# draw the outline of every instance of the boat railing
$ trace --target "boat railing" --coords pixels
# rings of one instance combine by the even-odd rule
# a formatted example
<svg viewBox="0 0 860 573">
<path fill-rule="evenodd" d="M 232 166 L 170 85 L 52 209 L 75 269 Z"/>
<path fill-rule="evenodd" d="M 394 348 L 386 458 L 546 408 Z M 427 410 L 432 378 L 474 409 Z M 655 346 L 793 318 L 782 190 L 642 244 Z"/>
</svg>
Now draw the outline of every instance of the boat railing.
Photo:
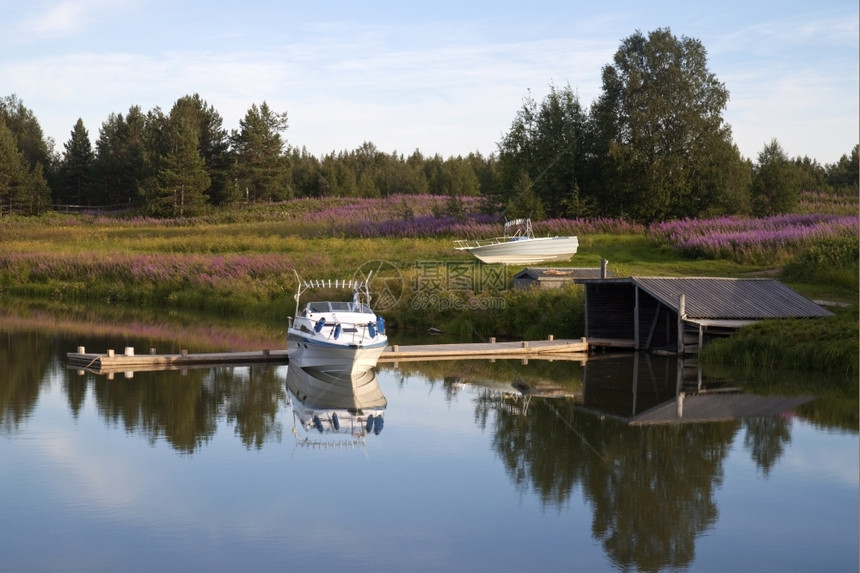
<svg viewBox="0 0 860 573">
<path fill-rule="evenodd" d="M 472 249 L 497 244 L 505 243 L 518 240 L 533 239 L 534 237 L 530 218 L 520 218 L 511 220 L 505 222 L 504 227 L 504 235 L 500 237 L 496 237 L 485 239 L 463 239 L 455 240 L 458 249 Z"/>
<path fill-rule="evenodd" d="M 493 237 L 495 238 L 481 239 L 462 239 L 454 240 L 458 248 L 466 249 L 486 246 L 503 243 L 511 240 L 511 237 Z"/>
<path fill-rule="evenodd" d="M 353 302 L 357 304 L 361 308 L 365 305 L 369 307 L 371 301 L 370 288 L 369 284 L 371 279 L 372 271 L 365 277 L 361 280 L 353 279 L 302 279 L 294 268 L 294 272 L 298 285 L 295 297 L 296 303 L 296 314 L 298 315 L 300 308 L 300 302 L 302 294 L 308 290 L 320 288 L 331 289 L 348 289 L 353 291 Z"/>
</svg>

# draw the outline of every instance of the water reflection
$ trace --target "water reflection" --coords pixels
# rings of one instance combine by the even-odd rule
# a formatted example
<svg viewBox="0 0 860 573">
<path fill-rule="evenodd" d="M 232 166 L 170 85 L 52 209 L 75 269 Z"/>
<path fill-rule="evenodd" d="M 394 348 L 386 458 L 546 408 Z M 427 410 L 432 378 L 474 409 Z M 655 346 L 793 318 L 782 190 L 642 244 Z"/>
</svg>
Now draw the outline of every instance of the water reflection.
<svg viewBox="0 0 860 573">
<path fill-rule="evenodd" d="M 384 426 L 384 415 L 387 403 L 378 382 L 376 371 L 370 368 L 357 371 L 344 371 L 307 367 L 294 363 L 287 368 L 286 385 L 290 394 L 297 446 L 312 448 L 331 448 L 364 447 L 367 434 L 379 435 Z M 303 430 L 301 437 L 298 428 Z"/>
<path fill-rule="evenodd" d="M 595 357 L 587 362 L 534 360 L 460 361 L 403 364 L 353 374 L 294 366 L 226 367 L 153 372 L 113 377 L 65 368 L 65 353 L 81 343 L 100 349 L 118 345 L 113 341 L 28 331 L 8 331 L 0 327 L 0 431 L 13 438 L 26 434 L 42 439 L 26 427 L 44 395 L 69 411 L 74 422 L 65 426 L 55 410 L 42 415 L 70 435 L 90 417 L 109 431 L 117 428 L 182 456 L 174 481 L 188 477 L 193 491 L 207 481 L 214 513 L 223 513 L 223 501 L 247 483 L 273 483 L 260 505 L 298 503 L 283 493 L 282 480 L 309 494 L 321 515 L 339 514 L 321 502 L 339 490 L 346 497 L 355 492 L 306 479 L 310 469 L 321 470 L 314 476 L 338 476 L 344 468 L 367 471 L 360 456 L 336 457 L 337 469 L 327 456 L 313 455 L 296 462 L 278 450 L 286 426 L 292 425 L 297 447 L 362 447 L 373 439 L 375 472 L 381 486 L 372 493 L 374 508 L 390 515 L 402 506 L 406 520 L 379 534 L 416 549 L 397 534 L 420 514 L 427 524 L 420 534 L 455 545 L 439 533 L 453 527 L 460 538 L 462 512 L 438 508 L 471 506 L 480 523 L 463 528 L 473 531 L 494 526 L 487 517 L 525 505 L 521 518 L 543 513 L 547 518 L 529 523 L 539 531 L 533 540 L 553 535 L 557 518 L 567 525 L 584 518 L 586 534 L 573 551 L 567 538 L 554 549 L 557 563 L 569 552 L 597 547 L 615 569 L 652 571 L 694 566 L 703 542 L 720 524 L 726 505 L 724 487 L 727 470 L 742 456 L 758 473 L 742 486 L 756 492 L 764 486 L 758 476 L 770 477 L 795 445 L 791 442 L 800 416 L 824 431 L 843 432 L 852 423 L 837 411 L 824 411 L 805 397 L 751 396 L 740 391 L 741 382 L 713 379 L 678 358 L 636 354 Z M 227 476 L 237 457 L 217 458 L 215 436 L 226 425 L 255 459 L 243 458 L 240 481 L 223 488 L 209 478 L 213 469 Z M 6 473 L 58 476 L 57 466 L 30 464 Z M 147 473 L 155 492 L 176 486 L 155 471 Z M 122 446 L 109 452 L 118 467 L 135 467 Z M 8 441 L 4 451 L 38 449 L 15 439 Z M 803 487 L 804 500 L 816 497 L 817 482 Z M 286 517 L 271 528 L 292 534 Z M 88 449 L 94 434 L 72 436 Z M 39 499 L 44 492 L 32 485 L 27 499 Z M 145 339 L 130 343 L 141 347 L 156 345 Z M 420 450 L 433 445 L 432 460 Z M 292 504 L 284 516 L 300 513 Z M 513 490 L 514 504 L 503 496 Z M 267 453 L 271 465 L 259 464 Z M 131 507 L 132 522 L 140 508 Z M 444 521 L 456 512 L 458 521 Z M 21 515 L 34 514 L 27 505 Z"/>
<path fill-rule="evenodd" d="M 696 540 L 717 523 L 719 512 L 715 495 L 723 483 L 725 461 L 739 432 L 744 431 L 743 443 L 760 470 L 767 476 L 791 440 L 792 417 L 780 415 L 809 401 L 810 397 L 746 396 L 724 381 L 706 381 L 699 370 L 676 358 L 631 354 L 591 360 L 583 366 L 580 391 L 557 380 L 551 384 L 541 377 L 523 378 L 509 363 L 496 366 L 507 368 L 510 382 L 488 381 L 486 372 L 441 378 L 449 400 L 467 384 L 483 388 L 474 398 L 475 420 L 491 433 L 491 446 L 503 463 L 508 477 L 520 495 L 535 494 L 544 506 L 561 509 L 570 505 L 573 493 L 580 490 L 592 509 L 592 534 L 617 568 L 651 571 L 689 566 L 694 562 Z"/>
</svg>

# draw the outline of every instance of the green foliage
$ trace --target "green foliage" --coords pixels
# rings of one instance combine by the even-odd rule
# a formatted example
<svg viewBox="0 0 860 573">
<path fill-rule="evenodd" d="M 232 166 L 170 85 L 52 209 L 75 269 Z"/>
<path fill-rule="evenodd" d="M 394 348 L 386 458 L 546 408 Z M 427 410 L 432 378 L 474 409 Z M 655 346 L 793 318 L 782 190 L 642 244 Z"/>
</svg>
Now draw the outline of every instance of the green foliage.
<svg viewBox="0 0 860 573">
<path fill-rule="evenodd" d="M 729 338 L 715 341 L 706 346 L 700 356 L 703 363 L 722 363 L 749 368 L 753 367 L 776 368 L 798 371 L 817 371 L 837 373 L 851 377 L 856 381 L 858 373 L 858 351 L 860 344 L 858 337 L 858 308 L 856 302 L 852 307 L 838 311 L 834 317 L 811 319 L 788 319 L 764 321 L 743 328 Z"/>
<path fill-rule="evenodd" d="M 753 178 L 751 190 L 753 205 L 753 211 L 756 216 L 765 216 L 792 212 L 797 205 L 802 187 L 802 180 L 800 168 L 791 163 L 778 142 L 774 139 L 763 149 L 758 158 L 758 164 Z"/>
<path fill-rule="evenodd" d="M 802 252 L 793 258 L 782 270 L 782 278 L 789 281 L 812 282 L 837 285 L 844 289 L 858 290 L 858 285 L 860 250 L 856 236 L 839 236 L 818 241 L 810 245 Z"/>
<path fill-rule="evenodd" d="M 721 115 L 728 99 L 728 91 L 707 68 L 706 51 L 699 41 L 684 37 L 678 39 L 667 29 L 659 29 L 646 36 L 638 32 L 623 41 L 611 64 L 603 68 L 603 93 L 592 108 L 591 116 L 595 130 L 591 143 L 594 161 L 587 194 L 597 202 L 600 213 L 607 216 L 629 216 L 644 222 L 710 213 L 724 209 L 743 208 L 746 182 L 739 154 L 731 142 L 731 134 Z"/>
<path fill-rule="evenodd" d="M 550 92 L 539 106 L 530 96 L 526 98 L 511 127 L 499 145 L 499 164 L 503 192 L 497 199 L 498 204 L 508 204 L 508 216 L 529 216 L 510 212 L 511 208 L 524 204 L 539 205 L 554 217 L 578 217 L 588 214 L 588 204 L 578 196 L 579 181 L 585 161 L 585 149 L 583 145 L 586 129 L 586 116 L 577 96 L 568 85 L 561 89 L 551 85 Z"/>
<path fill-rule="evenodd" d="M 47 208 L 50 197 L 50 192 L 42 170 L 42 164 L 37 162 L 31 170 L 23 154 L 16 146 L 14 135 L 0 117 L 0 214 L 7 214 L 18 213 L 28 215 L 41 213 Z"/>
</svg>

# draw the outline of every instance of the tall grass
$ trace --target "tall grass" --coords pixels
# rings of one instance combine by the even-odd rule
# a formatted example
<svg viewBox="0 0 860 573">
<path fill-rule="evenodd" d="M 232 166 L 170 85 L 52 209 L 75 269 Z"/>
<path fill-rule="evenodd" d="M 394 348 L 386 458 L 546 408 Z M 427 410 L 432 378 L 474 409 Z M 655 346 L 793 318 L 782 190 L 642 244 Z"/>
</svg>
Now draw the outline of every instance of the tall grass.
<svg viewBox="0 0 860 573">
<path fill-rule="evenodd" d="M 714 341 L 704 348 L 699 358 L 705 363 L 715 363 L 728 364 L 747 369 L 785 369 L 797 371 L 807 371 L 814 370 L 844 375 L 856 383 L 858 374 L 858 351 L 860 344 L 858 337 L 858 308 L 856 304 L 851 307 L 838 311 L 834 317 L 815 319 L 788 319 L 763 321 L 744 328 L 729 338 Z"/>
</svg>

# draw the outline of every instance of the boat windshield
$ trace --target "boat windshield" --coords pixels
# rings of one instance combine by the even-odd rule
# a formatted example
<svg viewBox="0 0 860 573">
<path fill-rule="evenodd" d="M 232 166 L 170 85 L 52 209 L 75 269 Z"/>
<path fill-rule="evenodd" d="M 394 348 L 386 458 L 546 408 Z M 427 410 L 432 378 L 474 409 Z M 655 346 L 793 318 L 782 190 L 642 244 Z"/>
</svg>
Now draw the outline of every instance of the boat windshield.
<svg viewBox="0 0 860 573">
<path fill-rule="evenodd" d="M 326 301 L 316 301 L 314 302 L 309 302 L 308 307 L 309 311 L 314 313 L 333 312 L 351 312 L 372 313 L 370 307 L 365 303 L 360 304 L 350 301 L 338 301 L 334 302 Z"/>
</svg>

